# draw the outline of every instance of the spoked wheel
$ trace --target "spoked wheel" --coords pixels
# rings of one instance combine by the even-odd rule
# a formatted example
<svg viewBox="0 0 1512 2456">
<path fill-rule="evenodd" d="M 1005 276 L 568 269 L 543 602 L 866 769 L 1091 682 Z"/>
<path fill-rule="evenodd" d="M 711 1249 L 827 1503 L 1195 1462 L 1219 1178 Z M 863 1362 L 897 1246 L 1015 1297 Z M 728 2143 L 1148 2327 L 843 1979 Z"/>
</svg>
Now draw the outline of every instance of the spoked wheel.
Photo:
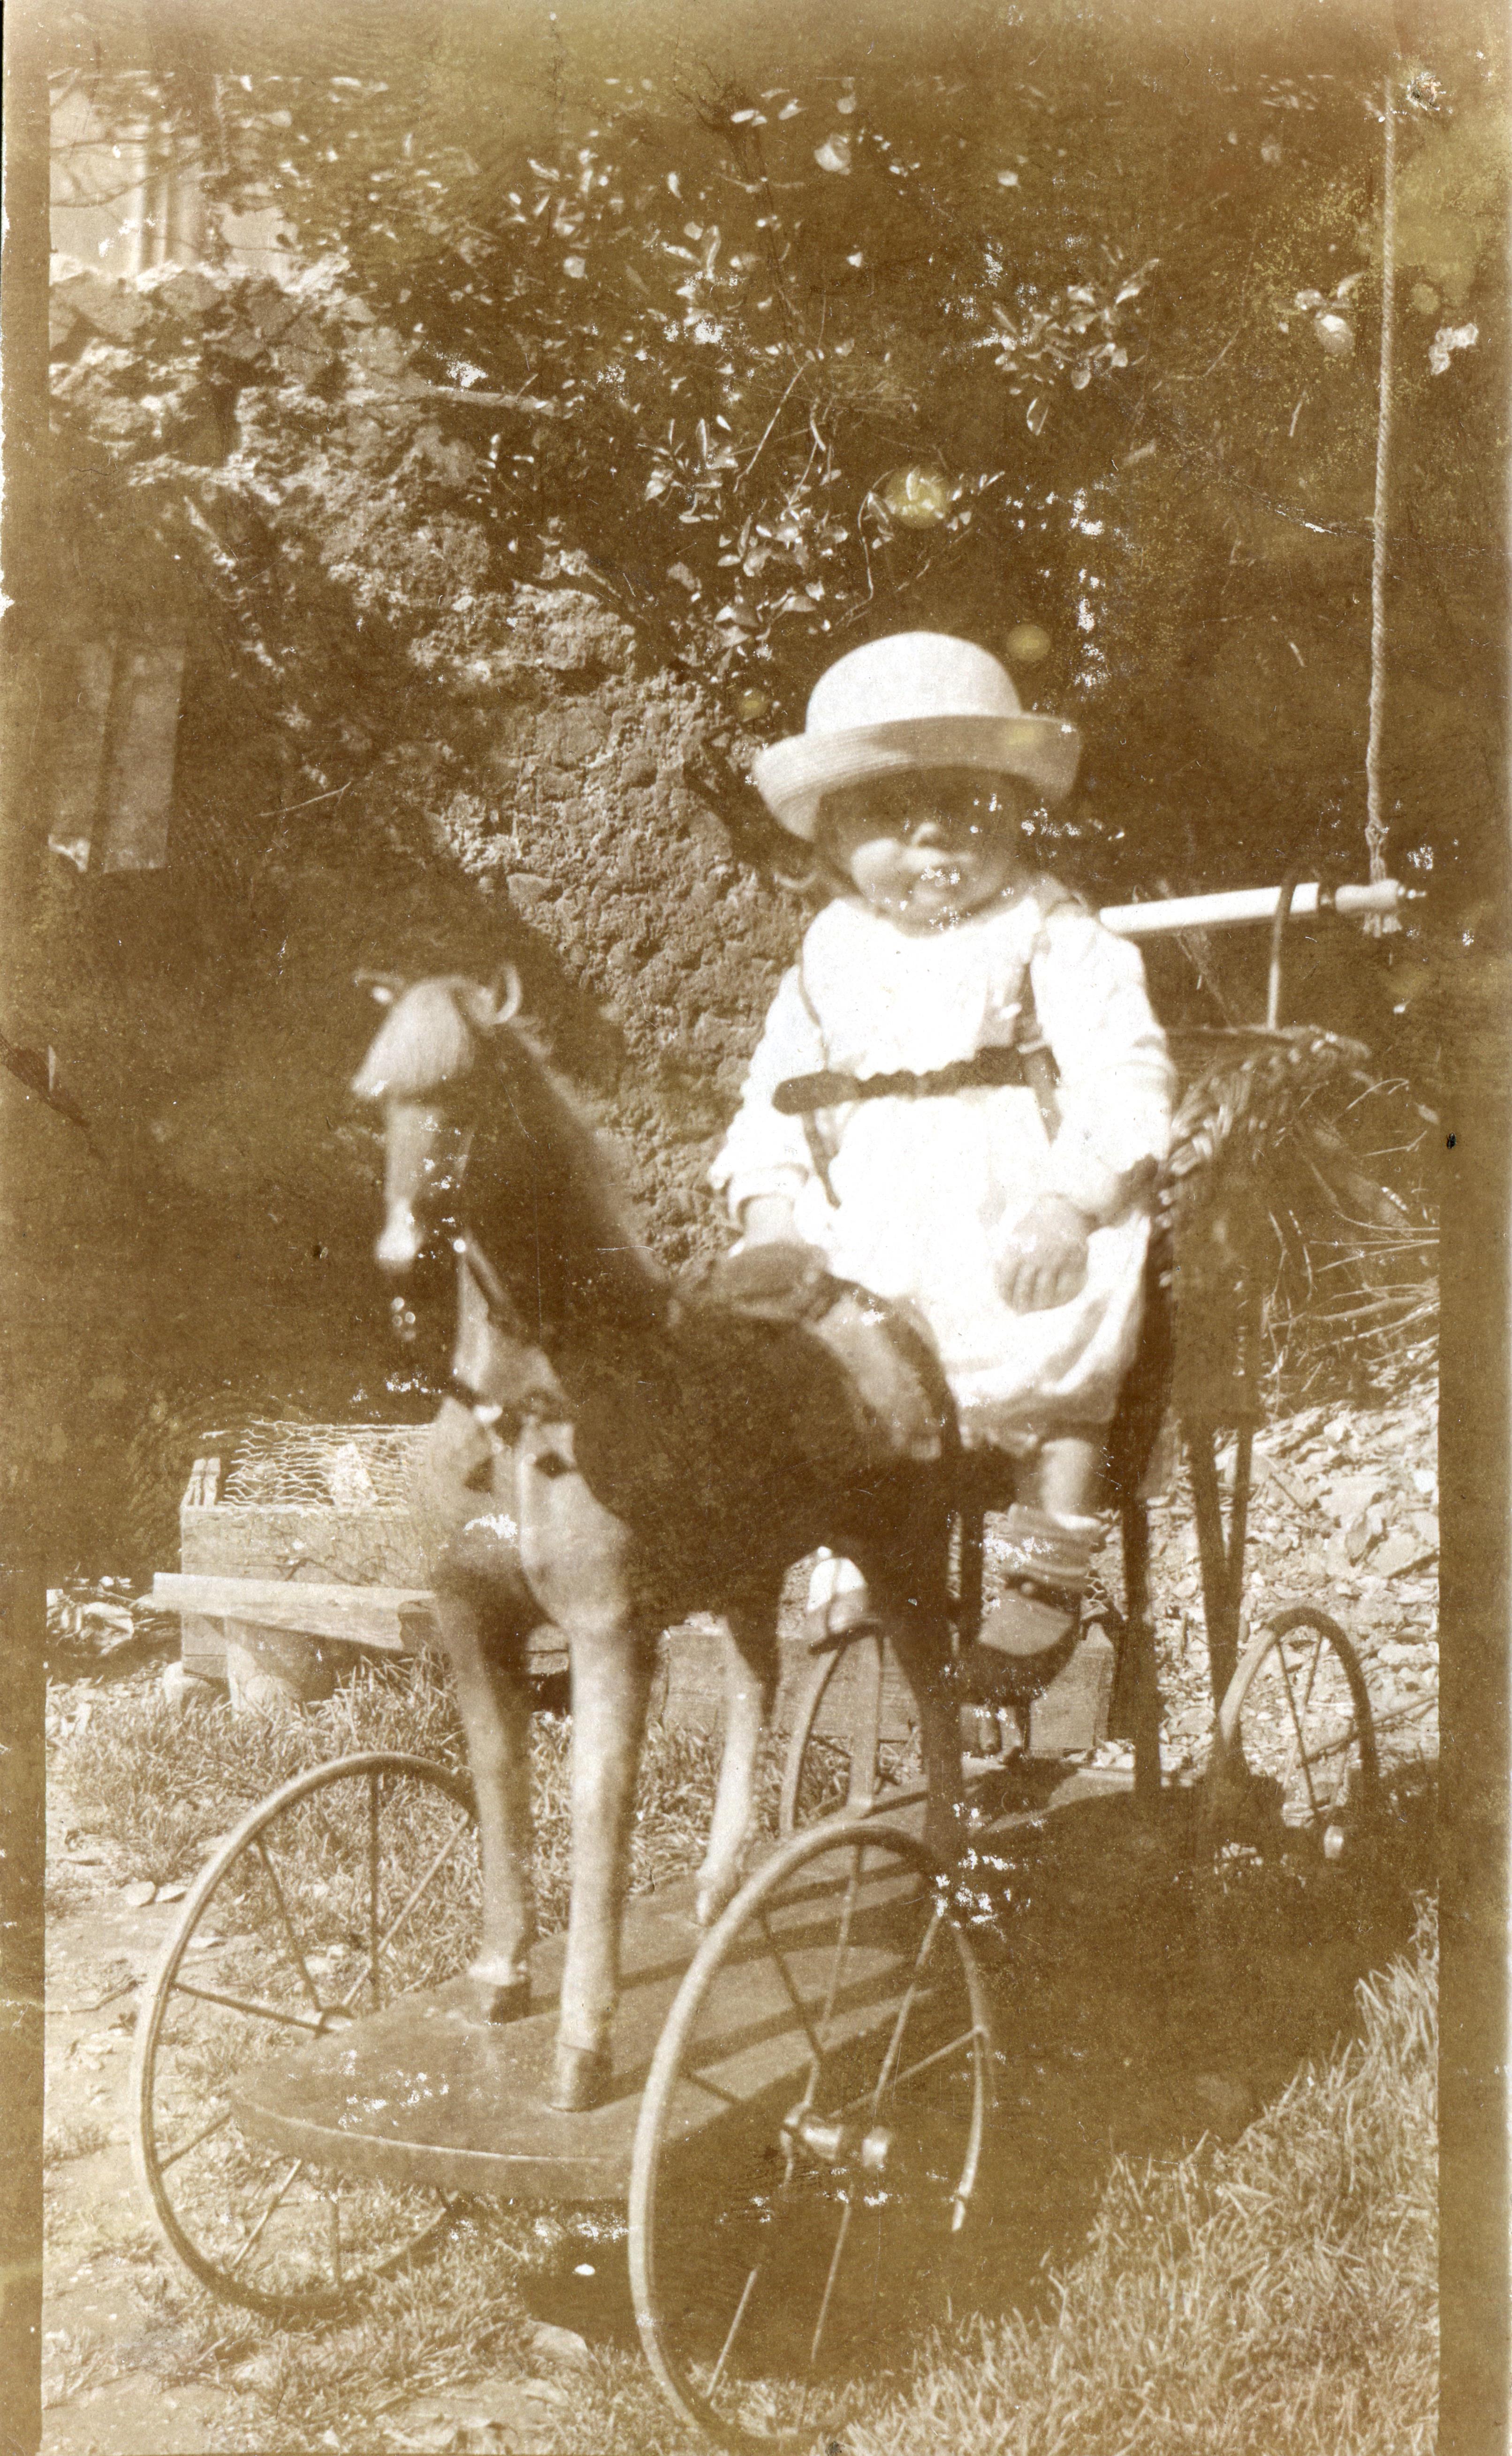
<svg viewBox="0 0 1512 2456">
<path fill-rule="evenodd" d="M 636 2138 L 629 2209 L 630 2273 L 643 2345 L 660 2382 L 679 2411 L 730 2450 L 806 2446 L 841 2424 L 876 2351 L 922 2321 L 975 2184 L 991 2095 L 991 2045 L 985 1991 L 940 1863 L 904 1829 L 879 1820 L 828 1825 L 792 1838 L 752 1877 L 699 1948 L 652 2060 Z"/>
<path fill-rule="evenodd" d="M 1307 1605 L 1277 1613 L 1241 1657 L 1222 1703 L 1201 1800 L 1206 1841 L 1216 1850 L 1245 1844 L 1266 1856 L 1301 1851 L 1337 1862 L 1367 1830 L 1379 1800 L 1379 1762 L 1369 1695 L 1358 1658 L 1346 1632 L 1328 1615 Z"/>
<path fill-rule="evenodd" d="M 884 1740 L 884 1689 L 889 1668 L 882 1636 L 864 1631 L 814 1656 L 799 1696 L 788 1741 L 779 1810 L 779 1831 L 785 1838 L 836 1814 L 862 1815 L 869 1813 L 886 1788 L 912 1790 L 918 1779 L 917 1742 Z"/>
<path fill-rule="evenodd" d="M 480 1882 L 470 1789 L 464 1779 L 419 1757 L 371 1751 L 296 1775 L 241 1821 L 199 1874 L 162 1957 L 139 2023 L 133 2075 L 136 2166 L 170 2243 L 183 2263 L 217 2296 L 286 2321 L 329 2310 L 425 2247 L 451 2224 L 455 2205 L 439 2193 L 349 2180 L 262 2146 L 237 2120 L 235 2084 L 254 2065 L 301 2034 L 321 2036 L 413 1991 L 433 1988 L 461 1971 L 476 1949 Z"/>
</svg>

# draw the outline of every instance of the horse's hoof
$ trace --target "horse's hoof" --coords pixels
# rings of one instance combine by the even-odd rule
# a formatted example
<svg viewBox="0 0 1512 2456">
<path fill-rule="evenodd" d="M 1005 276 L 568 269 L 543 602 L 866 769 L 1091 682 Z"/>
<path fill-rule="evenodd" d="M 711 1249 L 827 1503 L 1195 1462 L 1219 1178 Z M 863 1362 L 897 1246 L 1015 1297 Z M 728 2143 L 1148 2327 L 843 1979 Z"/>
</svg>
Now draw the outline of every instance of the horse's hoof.
<svg viewBox="0 0 1512 2456">
<path fill-rule="evenodd" d="M 468 1974 L 478 2010 L 482 2020 L 491 2025 L 504 2024 L 525 2017 L 530 2010 L 531 1986 L 528 1975 L 515 1973 L 485 1963 L 472 1965 Z"/>
<path fill-rule="evenodd" d="M 602 2103 L 608 2094 L 613 2057 L 608 2050 L 579 2047 L 558 2041 L 548 2103 L 560 2112 L 587 2112 Z"/>
</svg>

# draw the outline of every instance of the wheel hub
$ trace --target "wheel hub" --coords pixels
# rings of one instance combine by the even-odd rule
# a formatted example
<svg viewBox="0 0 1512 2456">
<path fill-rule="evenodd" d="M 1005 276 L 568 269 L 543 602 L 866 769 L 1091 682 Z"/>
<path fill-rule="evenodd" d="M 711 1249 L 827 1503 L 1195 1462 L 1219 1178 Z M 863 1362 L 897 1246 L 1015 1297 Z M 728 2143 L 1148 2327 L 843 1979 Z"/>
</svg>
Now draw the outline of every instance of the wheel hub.
<svg viewBox="0 0 1512 2456">
<path fill-rule="evenodd" d="M 839 2171 L 853 2171 L 878 2178 L 886 2172 L 894 2139 L 888 2126 L 827 2117 L 800 2104 L 784 2118 L 781 2135 L 789 2153 L 798 2149 L 814 2161 Z"/>
</svg>

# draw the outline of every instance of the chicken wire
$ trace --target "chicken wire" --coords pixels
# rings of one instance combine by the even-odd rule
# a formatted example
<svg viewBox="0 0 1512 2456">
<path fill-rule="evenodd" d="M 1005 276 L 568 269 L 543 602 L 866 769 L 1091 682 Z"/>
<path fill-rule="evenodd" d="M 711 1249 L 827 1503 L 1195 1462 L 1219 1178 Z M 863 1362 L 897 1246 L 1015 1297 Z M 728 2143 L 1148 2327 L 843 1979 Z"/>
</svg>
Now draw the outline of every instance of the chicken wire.
<svg viewBox="0 0 1512 2456">
<path fill-rule="evenodd" d="M 373 1426 L 259 1421 L 241 1427 L 217 1496 L 222 1504 L 334 1507 L 344 1510 L 395 1509 L 406 1506 L 410 1465 L 417 1443 L 424 1438 L 424 1426 Z"/>
</svg>

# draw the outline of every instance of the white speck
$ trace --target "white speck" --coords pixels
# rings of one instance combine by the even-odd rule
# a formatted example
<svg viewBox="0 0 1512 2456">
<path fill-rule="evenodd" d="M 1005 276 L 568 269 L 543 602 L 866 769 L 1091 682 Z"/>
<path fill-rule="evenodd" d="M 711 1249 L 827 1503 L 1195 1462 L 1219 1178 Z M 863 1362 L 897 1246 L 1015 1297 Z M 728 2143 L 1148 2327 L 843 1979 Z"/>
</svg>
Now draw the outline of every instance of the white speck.
<svg viewBox="0 0 1512 2456">
<path fill-rule="evenodd" d="M 1461 327 L 1440 327 L 1436 333 L 1428 353 L 1430 371 L 1436 377 L 1447 373 L 1452 352 L 1475 346 L 1479 338 L 1478 325 L 1472 323 Z"/>
</svg>

